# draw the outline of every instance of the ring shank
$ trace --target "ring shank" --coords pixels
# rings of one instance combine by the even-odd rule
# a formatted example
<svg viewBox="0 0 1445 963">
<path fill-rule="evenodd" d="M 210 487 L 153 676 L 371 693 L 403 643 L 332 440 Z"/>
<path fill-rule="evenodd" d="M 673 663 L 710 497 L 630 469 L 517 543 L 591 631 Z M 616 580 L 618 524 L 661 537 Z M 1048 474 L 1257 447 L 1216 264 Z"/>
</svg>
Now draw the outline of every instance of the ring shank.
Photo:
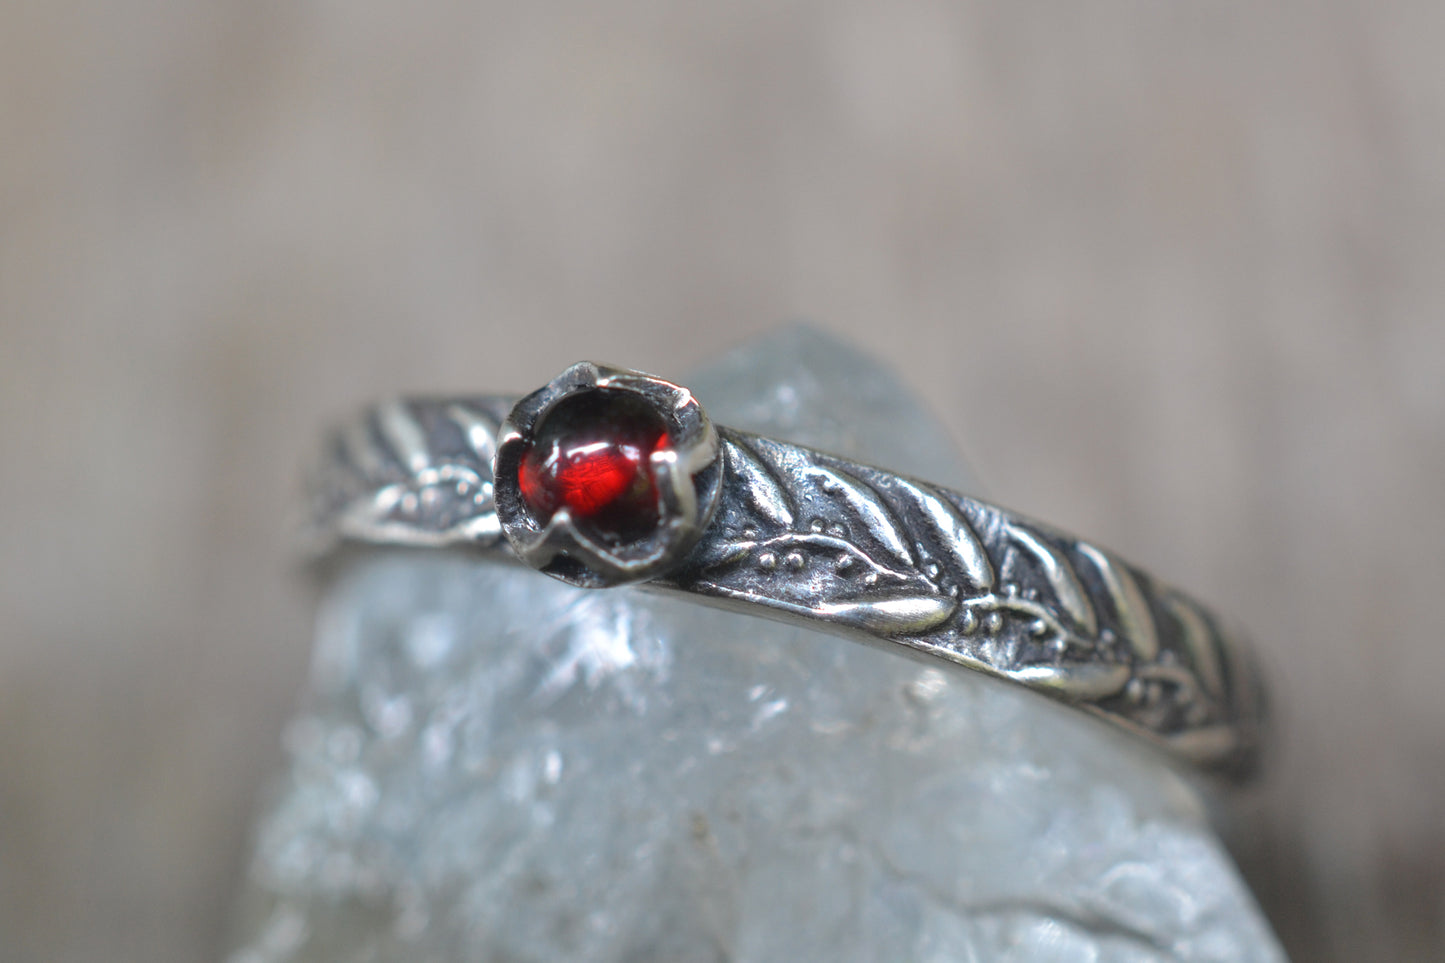
<svg viewBox="0 0 1445 963">
<path fill-rule="evenodd" d="M 1194 600 L 1099 547 L 979 500 L 811 449 L 719 427 L 723 475 L 718 507 L 700 539 L 675 569 L 642 585 L 776 618 L 798 621 L 935 663 L 938 659 L 1010 680 L 1145 737 L 1192 765 L 1239 775 L 1248 774 L 1257 759 L 1264 707 L 1259 671 L 1238 636 Z M 369 409 L 334 434 L 314 477 L 311 520 L 325 537 L 379 544 L 468 547 L 509 556 L 493 503 L 492 460 L 500 427 L 515 397 L 403 400 Z"/>
</svg>

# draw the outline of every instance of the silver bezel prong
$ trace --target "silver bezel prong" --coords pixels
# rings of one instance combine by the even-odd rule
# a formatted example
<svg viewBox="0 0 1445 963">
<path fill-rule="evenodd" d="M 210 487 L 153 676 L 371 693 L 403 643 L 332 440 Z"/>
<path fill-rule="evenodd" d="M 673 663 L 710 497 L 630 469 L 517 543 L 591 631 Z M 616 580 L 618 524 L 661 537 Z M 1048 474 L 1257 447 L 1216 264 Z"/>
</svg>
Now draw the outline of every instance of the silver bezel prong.
<svg viewBox="0 0 1445 963">
<path fill-rule="evenodd" d="M 687 389 L 645 373 L 582 361 L 516 403 L 500 429 L 494 464 L 496 510 L 504 534 L 522 560 L 539 570 L 576 586 L 605 587 L 657 577 L 682 560 L 696 543 L 716 507 L 722 476 L 717 433 L 702 407 Z M 522 499 L 517 475 L 522 459 L 557 404 L 583 393 L 600 390 L 627 392 L 643 399 L 668 428 L 669 448 L 652 453 L 649 463 L 659 494 L 659 522 L 646 536 L 616 547 L 591 537 L 563 507 L 542 522 Z"/>
</svg>

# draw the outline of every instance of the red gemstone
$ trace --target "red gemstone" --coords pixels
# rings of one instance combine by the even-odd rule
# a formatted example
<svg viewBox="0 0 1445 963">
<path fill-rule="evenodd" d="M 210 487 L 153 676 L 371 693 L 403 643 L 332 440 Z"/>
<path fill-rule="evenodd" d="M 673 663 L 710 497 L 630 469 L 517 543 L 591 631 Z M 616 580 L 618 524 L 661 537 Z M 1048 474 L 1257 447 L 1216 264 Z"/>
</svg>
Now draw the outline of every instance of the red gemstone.
<svg viewBox="0 0 1445 963">
<path fill-rule="evenodd" d="M 523 501 L 543 524 L 561 507 L 566 507 L 573 520 L 591 534 L 611 542 L 628 541 L 644 536 L 655 528 L 659 519 L 658 491 L 649 460 L 653 452 L 669 445 L 669 438 L 660 417 L 641 397 L 613 389 L 597 389 L 565 399 L 546 414 L 519 466 L 518 482 Z"/>
</svg>

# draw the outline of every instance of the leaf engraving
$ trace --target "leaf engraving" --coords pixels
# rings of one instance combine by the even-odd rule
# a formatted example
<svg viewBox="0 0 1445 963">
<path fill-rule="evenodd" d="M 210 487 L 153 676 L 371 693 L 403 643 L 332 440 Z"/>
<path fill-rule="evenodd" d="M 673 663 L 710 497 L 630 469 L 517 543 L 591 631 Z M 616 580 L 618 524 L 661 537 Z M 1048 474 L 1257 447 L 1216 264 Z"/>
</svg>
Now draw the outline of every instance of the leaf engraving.
<svg viewBox="0 0 1445 963">
<path fill-rule="evenodd" d="M 1098 630 L 1097 617 L 1084 589 L 1071 565 L 1061 553 L 1023 525 L 1012 522 L 1009 526 L 1009 533 L 1014 543 L 1030 553 L 1039 563 L 1059 603 L 1088 636 L 1095 636 Z"/>
<path fill-rule="evenodd" d="M 970 585 L 980 591 L 990 591 L 994 584 L 994 569 L 981 543 L 969 523 L 953 505 L 926 487 L 899 478 L 891 480 L 891 486 L 909 500 L 919 509 L 938 535 L 938 542 L 950 553 L 955 568 L 966 576 Z"/>
<path fill-rule="evenodd" d="M 1158 656 L 1159 642 L 1155 621 L 1142 589 L 1133 575 L 1126 567 L 1095 546 L 1080 542 L 1077 547 L 1096 567 L 1110 594 L 1119 618 L 1123 634 L 1137 656 L 1144 661 L 1152 661 Z"/>
<path fill-rule="evenodd" d="M 779 526 L 791 527 L 793 523 L 793 513 L 781 484 L 771 470 L 764 464 L 759 456 L 739 441 L 730 439 L 725 442 L 726 458 L 742 482 L 750 502 L 760 515 Z"/>
<path fill-rule="evenodd" d="M 915 564 L 912 554 L 899 532 L 899 523 L 875 491 L 853 476 L 839 469 L 830 469 L 815 465 L 806 469 L 807 475 L 815 480 L 826 494 L 844 501 L 874 539 L 889 551 L 898 562 L 911 567 Z"/>
<path fill-rule="evenodd" d="M 426 434 L 403 402 L 397 400 L 380 405 L 377 410 L 377 417 L 381 433 L 395 457 L 405 469 L 413 473 L 423 472 L 431 463 Z"/>
<path fill-rule="evenodd" d="M 457 402 L 448 407 L 447 414 L 463 433 L 482 466 L 489 467 L 495 454 L 497 426 L 489 421 L 483 414 L 471 407 Z"/>
<path fill-rule="evenodd" d="M 852 572 L 860 575 L 865 585 L 874 585 L 884 579 L 899 583 L 922 580 L 912 571 L 895 569 L 880 563 L 847 539 L 821 532 L 785 532 L 774 536 L 752 539 L 720 540 L 718 544 L 707 548 L 701 555 L 697 564 L 704 570 L 727 566 L 750 556 L 770 555 L 774 567 L 778 559 L 794 553 L 825 554 L 832 557 L 835 572 Z"/>
<path fill-rule="evenodd" d="M 491 498 L 490 486 L 475 472 L 465 466 L 446 465 L 429 468 L 404 481 L 383 486 L 370 493 L 351 500 L 337 509 L 332 524 L 346 537 L 361 540 L 428 546 L 475 543 L 490 544 L 500 537 L 500 527 Z"/>
<path fill-rule="evenodd" d="M 1053 691 L 1069 699 L 1085 702 L 1095 701 L 1117 694 L 1126 687 L 1131 677 L 1130 666 L 1117 663 L 1072 663 L 1053 665 L 1028 665 L 1011 670 L 1007 673 L 1011 678 L 1037 688 Z"/>
<path fill-rule="evenodd" d="M 1164 596 L 1165 604 L 1180 625 L 1183 644 L 1188 653 L 1200 683 L 1206 692 L 1218 699 L 1224 696 L 1223 672 L 1215 646 L 1213 633 L 1202 615 L 1194 604 L 1176 592 L 1167 592 Z"/>
<path fill-rule="evenodd" d="M 758 548 L 758 543 L 754 540 L 737 540 L 719 539 L 712 542 L 704 544 L 697 556 L 697 567 L 703 571 L 733 565 L 745 559 Z"/>
<path fill-rule="evenodd" d="M 836 602 L 821 603 L 817 611 L 829 620 L 881 635 L 888 636 L 924 634 L 947 620 L 957 608 L 957 604 L 952 598 L 937 596 L 903 596 L 862 601 Z"/>
</svg>

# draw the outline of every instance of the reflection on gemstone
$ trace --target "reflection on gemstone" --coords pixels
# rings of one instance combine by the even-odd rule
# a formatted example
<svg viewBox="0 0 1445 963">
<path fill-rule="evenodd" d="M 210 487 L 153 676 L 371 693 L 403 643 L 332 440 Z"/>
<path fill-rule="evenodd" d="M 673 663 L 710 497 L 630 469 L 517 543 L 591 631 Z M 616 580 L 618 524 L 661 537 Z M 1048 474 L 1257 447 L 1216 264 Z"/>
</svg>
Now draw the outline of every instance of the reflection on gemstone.
<svg viewBox="0 0 1445 963">
<path fill-rule="evenodd" d="M 668 447 L 670 439 L 660 416 L 644 400 L 628 392 L 598 388 L 562 400 L 545 415 L 519 467 L 518 482 L 524 503 L 544 525 L 559 508 L 567 508 L 574 521 L 591 535 L 613 544 L 635 540 L 654 530 L 659 520 L 658 488 L 648 460 L 655 451 Z"/>
</svg>

